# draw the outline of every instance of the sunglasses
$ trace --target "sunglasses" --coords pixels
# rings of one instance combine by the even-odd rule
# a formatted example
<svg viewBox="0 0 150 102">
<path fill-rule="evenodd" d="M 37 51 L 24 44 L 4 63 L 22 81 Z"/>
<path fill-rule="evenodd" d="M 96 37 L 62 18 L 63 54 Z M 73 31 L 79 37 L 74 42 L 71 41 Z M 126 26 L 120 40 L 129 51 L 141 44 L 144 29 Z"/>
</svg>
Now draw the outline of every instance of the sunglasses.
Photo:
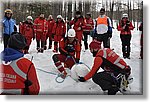
<svg viewBox="0 0 150 102">
<path fill-rule="evenodd" d="M 12 14 L 10 13 L 5 13 L 8 14 Z"/>
</svg>

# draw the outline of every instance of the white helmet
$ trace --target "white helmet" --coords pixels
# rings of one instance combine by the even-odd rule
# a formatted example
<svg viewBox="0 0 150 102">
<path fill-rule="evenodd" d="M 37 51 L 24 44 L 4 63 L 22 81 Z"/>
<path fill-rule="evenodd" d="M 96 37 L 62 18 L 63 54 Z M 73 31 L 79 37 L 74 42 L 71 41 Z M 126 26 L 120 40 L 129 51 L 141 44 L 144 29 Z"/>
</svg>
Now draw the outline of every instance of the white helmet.
<svg viewBox="0 0 150 102">
<path fill-rule="evenodd" d="M 76 33 L 74 29 L 69 29 L 68 31 L 68 35 L 66 36 L 71 37 L 75 37 L 76 35 Z"/>
<path fill-rule="evenodd" d="M 62 17 L 63 16 L 59 15 L 56 17 L 62 19 Z"/>
<path fill-rule="evenodd" d="M 29 19 L 33 21 L 33 18 L 30 16 L 28 16 L 27 19 Z"/>
<path fill-rule="evenodd" d="M 128 14 L 126 13 L 125 12 L 122 16 L 123 19 L 125 17 L 128 18 Z"/>
</svg>

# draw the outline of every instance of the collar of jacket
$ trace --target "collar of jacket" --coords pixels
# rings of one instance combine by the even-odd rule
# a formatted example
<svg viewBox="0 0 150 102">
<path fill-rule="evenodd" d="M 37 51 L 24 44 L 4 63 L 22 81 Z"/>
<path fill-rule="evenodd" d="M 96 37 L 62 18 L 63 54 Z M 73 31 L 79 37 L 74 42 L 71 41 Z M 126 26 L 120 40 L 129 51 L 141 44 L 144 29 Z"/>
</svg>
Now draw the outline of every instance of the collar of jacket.
<svg viewBox="0 0 150 102">
<path fill-rule="evenodd" d="M 2 59 L 2 61 L 5 61 L 6 63 L 20 58 L 24 56 L 25 55 L 21 52 L 17 50 L 10 48 L 5 48 L 3 52 L 1 53 Z"/>
</svg>

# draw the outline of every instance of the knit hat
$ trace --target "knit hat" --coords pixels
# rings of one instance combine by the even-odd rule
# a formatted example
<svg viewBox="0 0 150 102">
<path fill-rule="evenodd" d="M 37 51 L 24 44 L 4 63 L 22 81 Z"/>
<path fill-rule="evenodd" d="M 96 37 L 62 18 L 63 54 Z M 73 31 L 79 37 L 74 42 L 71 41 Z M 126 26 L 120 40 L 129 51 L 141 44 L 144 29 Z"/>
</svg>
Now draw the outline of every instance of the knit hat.
<svg viewBox="0 0 150 102">
<path fill-rule="evenodd" d="M 13 32 L 13 35 L 12 33 L 8 41 L 8 47 L 11 48 L 18 50 L 20 50 L 26 47 L 26 40 L 24 36 L 17 32 Z"/>
<path fill-rule="evenodd" d="M 97 41 L 98 40 L 93 40 L 90 44 L 90 46 L 89 44 L 90 49 L 100 49 L 101 47 L 101 42 Z"/>
<path fill-rule="evenodd" d="M 100 11 L 101 12 L 105 12 L 105 8 L 101 8 Z"/>
</svg>

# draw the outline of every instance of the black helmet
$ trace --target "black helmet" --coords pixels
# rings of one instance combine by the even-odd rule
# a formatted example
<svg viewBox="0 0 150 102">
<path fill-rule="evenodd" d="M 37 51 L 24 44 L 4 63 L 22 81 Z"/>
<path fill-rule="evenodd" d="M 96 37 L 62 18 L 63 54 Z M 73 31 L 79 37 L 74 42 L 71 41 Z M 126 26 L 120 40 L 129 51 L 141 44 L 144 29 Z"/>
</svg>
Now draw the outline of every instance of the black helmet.
<svg viewBox="0 0 150 102">
<path fill-rule="evenodd" d="M 10 37 L 8 41 L 8 47 L 11 48 L 15 49 L 20 50 L 26 47 L 26 41 L 25 37 L 21 34 L 17 32 L 13 32 Z"/>
</svg>

